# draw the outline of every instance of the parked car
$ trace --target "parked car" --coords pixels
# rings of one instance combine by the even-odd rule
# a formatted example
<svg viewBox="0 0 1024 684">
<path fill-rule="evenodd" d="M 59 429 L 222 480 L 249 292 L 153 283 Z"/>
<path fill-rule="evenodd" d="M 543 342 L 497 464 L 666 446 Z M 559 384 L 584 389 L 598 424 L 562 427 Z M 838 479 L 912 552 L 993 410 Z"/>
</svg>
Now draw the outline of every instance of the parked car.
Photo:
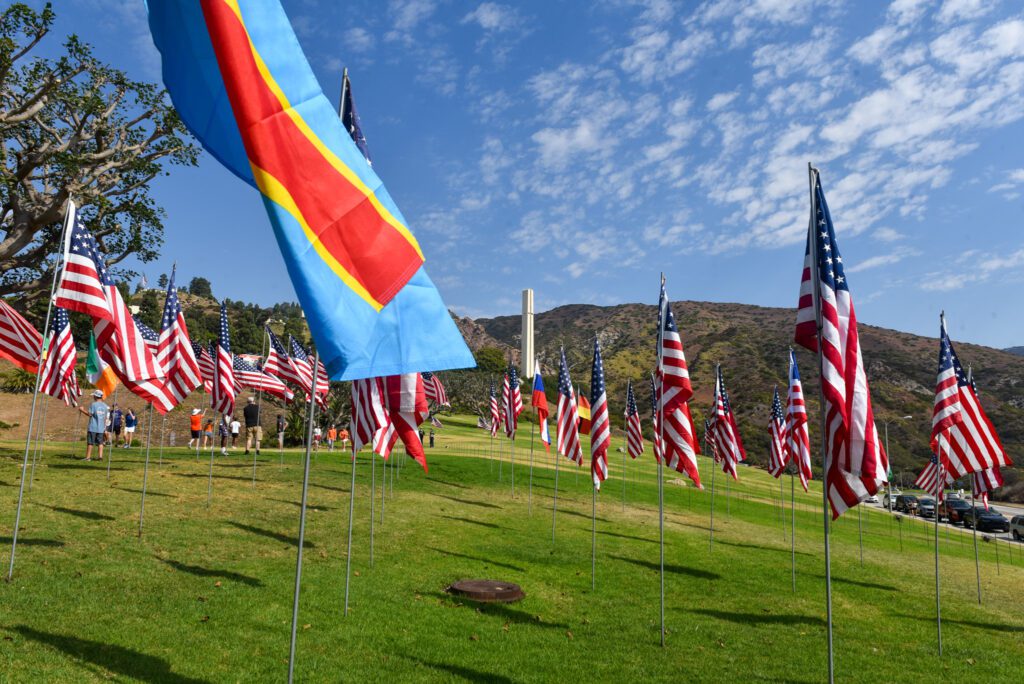
<svg viewBox="0 0 1024 684">
<path fill-rule="evenodd" d="M 963 513 L 971 509 L 970 503 L 961 499 L 951 498 L 940 503 L 939 508 L 940 519 L 946 519 L 951 524 L 963 523 Z"/>
<path fill-rule="evenodd" d="M 1001 514 L 991 507 L 987 510 L 983 507 L 975 507 L 964 513 L 963 519 L 965 528 L 975 528 L 979 531 L 986 531 L 1009 532 L 1009 521 Z"/>
<path fill-rule="evenodd" d="M 896 511 L 912 514 L 916 512 L 918 501 L 917 496 L 900 494 L 896 498 L 895 507 Z"/>
<path fill-rule="evenodd" d="M 1024 541 L 1024 515 L 1014 516 L 1010 522 L 1010 532 L 1014 539 L 1018 541 Z"/>
<path fill-rule="evenodd" d="M 889 509 L 890 507 L 890 495 L 891 495 L 893 503 L 895 503 L 895 499 L 898 495 L 902 494 L 901 490 L 897 489 L 891 489 L 890 491 L 886 491 L 882 498 L 882 502 L 881 503 L 884 508 Z"/>
<path fill-rule="evenodd" d="M 878 504 L 879 503 L 879 499 L 877 495 L 869 495 L 865 500 L 866 503 Z"/>
<path fill-rule="evenodd" d="M 930 498 L 925 497 L 918 500 L 917 511 L 917 515 L 923 518 L 931 518 L 935 516 L 936 512 L 936 507 L 935 500 Z"/>
</svg>

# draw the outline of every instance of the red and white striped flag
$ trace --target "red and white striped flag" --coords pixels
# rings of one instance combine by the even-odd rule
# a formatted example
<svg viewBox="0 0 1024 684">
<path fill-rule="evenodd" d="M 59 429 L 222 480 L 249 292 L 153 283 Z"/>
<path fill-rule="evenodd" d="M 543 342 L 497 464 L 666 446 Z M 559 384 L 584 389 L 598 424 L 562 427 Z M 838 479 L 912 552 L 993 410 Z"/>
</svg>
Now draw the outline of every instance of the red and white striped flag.
<svg viewBox="0 0 1024 684">
<path fill-rule="evenodd" d="M 820 302 L 820 357 L 827 442 L 828 466 L 826 476 L 826 487 L 834 519 L 879 490 L 886 480 L 888 460 L 877 434 L 859 339 L 854 308 L 833 225 L 817 171 L 812 169 L 812 206 L 798 306 L 795 341 L 812 352 L 819 352 L 818 324 L 814 300 Z"/>
<path fill-rule="evenodd" d="M 305 393 L 307 397 L 314 394 L 314 372 L 312 367 L 312 363 L 307 353 L 295 339 L 289 336 L 291 353 L 289 357 L 290 364 L 298 381 L 299 386 Z"/>
<path fill-rule="evenodd" d="M 931 447 L 943 459 L 943 465 L 956 479 L 972 473 L 1012 464 L 1003 447 L 1000 440 L 979 401 L 975 389 L 965 373 L 946 330 L 944 315 L 941 320 L 939 367 L 934 405 Z"/>
<path fill-rule="evenodd" d="M 0 299 L 0 357 L 8 360 L 17 366 L 30 373 L 36 373 L 42 351 L 42 335 L 22 316 L 2 299 Z"/>
<path fill-rule="evenodd" d="M 426 456 L 418 432 L 418 428 L 428 414 L 428 406 L 424 391 L 422 378 L 418 372 L 385 377 L 386 406 L 390 415 L 390 427 L 394 432 L 394 436 L 386 438 L 392 446 L 397 438 L 401 439 L 408 455 L 421 464 L 425 472 L 427 472 Z"/>
<path fill-rule="evenodd" d="M 989 492 L 990 492 L 1000 487 L 1005 483 L 999 467 L 994 467 L 985 470 L 972 473 L 972 492 L 975 497 L 981 499 L 984 506 L 988 511 L 989 503 Z"/>
<path fill-rule="evenodd" d="M 217 412 L 223 414 L 229 414 L 233 413 L 236 394 L 234 374 L 230 343 L 230 339 L 226 309 L 226 304 L 222 303 L 218 343 L 211 350 L 211 356 L 214 362 L 214 372 L 213 391 L 211 397 L 212 408 Z"/>
<path fill-rule="evenodd" d="M 787 465 L 785 450 L 785 430 L 783 410 L 776 386 L 774 391 L 769 424 L 770 447 L 769 460 L 769 471 L 775 479 L 782 475 Z"/>
<path fill-rule="evenodd" d="M 661 447 L 668 467 L 687 474 L 698 488 L 702 488 L 696 458 L 700 452 L 688 403 L 693 393 L 681 338 L 677 328 L 662 278 L 659 300 L 658 343 L 658 423 L 655 428 L 661 435 Z M 654 456 L 659 457 L 660 452 L 657 448 Z"/>
<path fill-rule="evenodd" d="M 56 291 L 54 304 L 62 308 L 87 314 L 92 318 L 112 320 L 113 315 L 107 293 L 109 281 L 106 270 L 106 263 L 97 242 L 90 232 L 85 229 L 74 202 L 69 200 L 65 219 L 64 232 L 65 238 L 62 275 Z"/>
<path fill-rule="evenodd" d="M 240 355 L 233 355 L 232 366 L 235 383 L 235 393 L 236 397 L 245 388 L 260 391 L 287 402 L 291 402 L 294 398 L 294 394 L 280 379 L 265 373 L 251 363 L 247 361 Z"/>
<path fill-rule="evenodd" d="M 202 379 L 204 389 L 208 394 L 212 394 L 215 375 L 215 364 L 209 352 L 209 348 L 203 346 L 193 340 L 190 344 L 193 350 Z"/>
<path fill-rule="evenodd" d="M 52 323 L 50 340 L 42 366 L 40 390 L 44 393 L 64 401 L 66 405 L 77 405 L 78 393 L 77 379 L 75 375 L 76 352 L 72 335 L 67 311 L 56 306 Z"/>
<path fill-rule="evenodd" d="M 600 485 L 608 477 L 608 468 L 607 453 L 610 443 L 610 423 L 606 389 L 605 384 L 603 362 L 601 357 L 599 341 L 595 339 L 591 381 L 591 469 L 594 487 L 600 490 Z"/>
<path fill-rule="evenodd" d="M 927 493 L 937 497 L 938 501 L 942 499 L 942 491 L 946 486 L 940 488 L 939 483 L 939 467 L 938 458 L 933 454 L 929 462 L 916 479 L 914 484 Z M 943 468 L 943 479 L 946 485 L 952 483 L 954 478 Z"/>
<path fill-rule="evenodd" d="M 384 405 L 384 382 L 382 378 L 369 378 L 352 381 L 352 419 L 351 430 L 353 441 L 353 451 L 357 452 L 368 444 L 372 446 L 373 452 L 388 458 L 391 444 L 387 438 L 394 431 L 390 429 L 390 417 Z"/>
<path fill-rule="evenodd" d="M 635 459 L 643 453 L 644 449 L 641 421 L 632 386 L 631 380 L 627 382 L 627 396 L 625 418 L 626 418 L 627 452 L 631 458 Z"/>
<path fill-rule="evenodd" d="M 173 266 L 168 283 L 157 347 L 157 360 L 165 374 L 164 387 L 173 400 L 174 405 L 178 405 L 203 382 L 201 373 L 178 297 L 175 283 L 177 266 Z"/>
<path fill-rule="evenodd" d="M 716 370 L 715 407 L 711 423 L 712 431 L 712 436 L 716 446 L 716 452 L 722 460 L 722 470 L 731 475 L 734 479 L 738 479 L 737 467 L 739 463 L 745 461 L 746 455 L 735 420 L 728 393 L 725 387 L 720 364 Z"/>
<path fill-rule="evenodd" d="M 511 366 L 504 377 L 502 400 L 502 415 L 505 425 L 506 436 L 514 440 L 518 425 L 518 417 L 523 409 L 523 404 L 516 367 Z"/>
<path fill-rule="evenodd" d="M 440 379 L 436 374 L 428 372 L 422 372 L 425 392 L 428 402 L 432 402 L 439 406 L 451 406 L 443 384 Z"/>
<path fill-rule="evenodd" d="M 490 391 L 490 411 L 491 419 L 490 432 L 493 439 L 498 433 L 501 426 L 501 414 L 500 410 L 494 382 L 492 380 Z"/>
<path fill-rule="evenodd" d="M 583 459 L 579 433 L 579 423 L 576 400 L 573 390 L 564 351 L 562 348 L 560 357 L 557 414 L 557 452 L 581 466 Z"/>
<path fill-rule="evenodd" d="M 804 492 L 808 491 L 808 481 L 812 479 L 812 474 L 807 412 L 795 352 L 790 349 L 789 388 L 787 403 L 785 428 L 785 444 L 786 462 L 796 462 Z"/>
</svg>

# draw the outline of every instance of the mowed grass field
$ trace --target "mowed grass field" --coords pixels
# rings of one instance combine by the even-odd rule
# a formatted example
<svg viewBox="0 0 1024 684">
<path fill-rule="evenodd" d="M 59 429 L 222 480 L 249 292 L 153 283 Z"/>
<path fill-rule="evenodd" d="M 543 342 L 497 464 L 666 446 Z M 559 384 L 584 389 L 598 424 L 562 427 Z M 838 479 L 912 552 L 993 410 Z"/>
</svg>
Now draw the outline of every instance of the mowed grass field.
<svg viewBox="0 0 1024 684">
<path fill-rule="evenodd" d="M 373 566 L 369 556 L 371 467 L 368 454 L 358 458 L 350 614 L 343 616 L 350 463 L 340 452 L 317 454 L 311 472 L 298 642 L 297 681 L 456 681 L 495 682 L 696 681 L 824 681 L 826 673 L 821 497 L 817 482 L 807 496 L 796 486 L 796 592 L 791 586 L 789 506 L 782 525 L 778 483 L 762 471 L 745 467 L 727 492 L 721 472 L 715 478 L 715 543 L 709 549 L 710 461 L 700 458 L 705 492 L 688 487 L 673 473 L 666 473 L 667 647 L 659 646 L 657 479 L 651 454 L 627 467 L 624 507 L 621 452 L 611 453 L 611 475 L 598 496 L 596 591 L 591 589 L 591 495 L 588 470 L 560 465 L 557 525 L 552 542 L 553 461 L 537 441 L 530 501 L 528 427 L 516 443 L 514 500 L 507 450 L 501 463 L 470 416 L 447 418 L 429 457 L 429 475 L 408 459 L 399 468 L 377 463 Z M 264 450 L 253 487 L 251 462 L 238 451 L 215 461 L 212 505 L 207 507 L 209 455 L 165 448 L 161 468 L 153 450 L 144 536 L 137 537 L 144 450 L 114 450 L 109 482 L 105 463 L 82 463 L 83 445 L 47 443 L 24 507 L 14 580 L 0 585 L 0 682 L 50 681 L 245 682 L 283 680 L 286 676 L 302 477 L 300 452 Z M 837 682 L 935 681 L 1024 682 L 1024 558 L 1016 547 L 981 545 L 984 605 L 977 605 L 971 537 L 941 531 L 944 656 L 936 656 L 932 527 L 913 520 L 897 525 L 878 510 L 863 513 L 864 559 L 860 561 L 856 511 L 834 526 L 832 549 Z M 6 572 L 23 445 L 6 441 L 0 444 L 0 558 Z M 446 586 L 461 578 L 493 578 L 520 583 L 527 597 L 517 604 L 478 606 L 445 593 Z M 380 485 L 386 471 L 389 484 L 382 522 Z"/>
</svg>

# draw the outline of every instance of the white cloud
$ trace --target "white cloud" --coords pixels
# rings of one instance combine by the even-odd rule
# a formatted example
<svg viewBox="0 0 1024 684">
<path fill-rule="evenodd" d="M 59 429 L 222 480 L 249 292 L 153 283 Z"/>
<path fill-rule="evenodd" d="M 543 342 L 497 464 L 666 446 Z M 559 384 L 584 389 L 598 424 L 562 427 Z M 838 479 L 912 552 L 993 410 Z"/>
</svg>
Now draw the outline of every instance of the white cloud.
<svg viewBox="0 0 1024 684">
<path fill-rule="evenodd" d="M 711 97 L 706 105 L 708 110 L 712 112 L 716 112 L 729 106 L 739 95 L 738 89 L 737 91 L 718 93 Z"/>
<path fill-rule="evenodd" d="M 346 48 L 355 52 L 368 52 L 374 45 L 374 36 L 367 29 L 360 27 L 353 27 L 343 32 L 343 43 Z"/>
<path fill-rule="evenodd" d="M 940 22 L 949 23 L 960 20 L 972 20 L 983 16 L 992 10 L 996 4 L 990 0 L 946 0 L 937 14 L 937 18 Z"/>
<path fill-rule="evenodd" d="M 516 11 L 511 7 L 492 2 L 483 2 L 474 10 L 465 15 L 461 20 L 461 24 L 474 23 L 486 31 L 500 32 L 509 31 L 520 27 L 522 20 Z"/>
<path fill-rule="evenodd" d="M 903 236 L 897 231 L 888 227 L 881 227 L 873 232 L 873 237 L 878 240 L 884 242 L 894 242 L 903 239 Z"/>
<path fill-rule="evenodd" d="M 995 277 L 1004 277 L 1004 272 L 1009 271 L 1015 273 L 1018 280 L 1021 276 L 1021 270 L 1024 266 L 1024 247 L 1015 251 L 1000 255 L 985 255 L 978 258 L 972 258 L 969 262 L 961 263 L 961 267 L 957 271 L 944 273 L 936 272 L 928 274 L 922 282 L 921 289 L 928 291 L 950 291 L 960 289 L 972 283 L 982 283 L 990 280 Z"/>
</svg>

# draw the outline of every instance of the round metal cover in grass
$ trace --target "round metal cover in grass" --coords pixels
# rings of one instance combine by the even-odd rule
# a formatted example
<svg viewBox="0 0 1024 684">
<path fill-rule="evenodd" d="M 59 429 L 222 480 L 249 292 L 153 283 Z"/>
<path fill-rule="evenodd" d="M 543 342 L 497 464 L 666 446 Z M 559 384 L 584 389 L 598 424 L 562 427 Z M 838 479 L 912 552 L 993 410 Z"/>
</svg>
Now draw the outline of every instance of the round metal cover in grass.
<svg viewBox="0 0 1024 684">
<path fill-rule="evenodd" d="M 505 603 L 516 602 L 526 597 L 519 584 L 495 580 L 479 579 L 467 579 L 455 582 L 446 590 L 450 593 L 473 601 L 486 603 L 497 602 Z"/>
</svg>

